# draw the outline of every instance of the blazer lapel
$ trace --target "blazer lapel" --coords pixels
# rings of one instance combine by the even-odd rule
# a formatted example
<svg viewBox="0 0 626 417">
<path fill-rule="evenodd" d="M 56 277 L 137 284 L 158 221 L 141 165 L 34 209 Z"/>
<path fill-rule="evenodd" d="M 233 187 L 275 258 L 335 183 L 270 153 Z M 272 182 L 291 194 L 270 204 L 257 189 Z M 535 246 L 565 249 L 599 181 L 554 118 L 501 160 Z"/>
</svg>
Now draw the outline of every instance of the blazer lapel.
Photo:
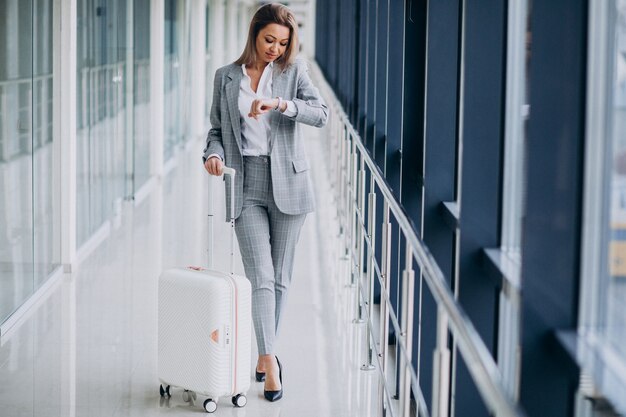
<svg viewBox="0 0 626 417">
<path fill-rule="evenodd" d="M 287 77 L 277 64 L 275 65 L 273 70 L 272 87 L 272 98 L 280 97 L 283 98 L 285 94 L 287 85 Z M 271 112 L 270 129 L 270 155 L 274 145 L 279 123 L 281 117 L 279 113 L 275 111 Z"/>
<path fill-rule="evenodd" d="M 238 106 L 238 101 L 239 93 L 243 72 L 239 66 L 235 66 L 229 73 L 228 76 L 230 78 L 225 87 L 229 112 L 235 138 L 240 151 L 241 153 L 241 125 L 240 114 Z"/>
</svg>

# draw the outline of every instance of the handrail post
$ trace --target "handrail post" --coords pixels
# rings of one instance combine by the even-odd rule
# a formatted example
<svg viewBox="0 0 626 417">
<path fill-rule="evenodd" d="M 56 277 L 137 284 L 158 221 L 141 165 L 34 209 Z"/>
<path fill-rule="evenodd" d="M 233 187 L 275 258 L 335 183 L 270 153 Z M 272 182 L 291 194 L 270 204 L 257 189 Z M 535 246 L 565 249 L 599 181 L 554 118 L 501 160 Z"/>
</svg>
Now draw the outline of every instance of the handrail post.
<svg viewBox="0 0 626 417">
<path fill-rule="evenodd" d="M 341 191 L 341 174 L 342 176 L 341 167 L 341 162 L 343 161 L 342 156 L 342 150 L 343 142 L 340 141 L 337 145 L 338 146 L 337 165 L 337 170 L 338 180 L 337 182 L 339 186 L 339 191 Z M 334 133 L 334 137 L 339 138 L 341 137 L 340 133 L 343 122 L 341 117 L 337 117 L 337 121 L 333 127 L 335 131 Z M 341 198 L 341 192 L 338 197 Z"/>
<path fill-rule="evenodd" d="M 342 260 L 350 260 L 350 251 L 352 235 L 351 227 L 352 211 L 351 200 L 352 178 L 352 153 L 351 136 L 346 125 L 344 125 L 343 132 L 343 140 L 345 144 L 345 161 L 346 171 L 345 169 L 344 192 L 343 196 L 345 212 L 343 231 L 343 247 L 344 252 Z"/>
<path fill-rule="evenodd" d="M 368 319 L 369 323 L 366 327 L 366 354 L 367 362 L 360 368 L 363 370 L 371 370 L 375 369 L 373 362 L 373 358 L 372 335 L 370 325 L 372 323 L 373 311 L 374 285 L 375 272 L 374 268 L 375 258 L 376 225 L 375 220 L 376 201 L 375 182 L 372 177 L 370 180 L 370 187 L 368 211 L 368 234 L 370 244 L 368 248 L 367 265 L 367 270 L 368 296 L 367 300 L 368 312 Z"/>
<path fill-rule="evenodd" d="M 348 255 L 350 262 L 351 280 L 349 286 L 354 287 L 356 283 L 353 255 L 356 254 L 358 243 L 357 244 L 358 230 L 358 215 L 356 211 L 358 202 L 358 191 L 359 187 L 358 183 L 359 179 L 358 172 L 358 165 L 359 161 L 357 152 L 356 139 L 350 134 L 352 138 L 352 157 L 351 174 L 350 203 L 350 226 L 349 230 L 350 234 L 350 247 L 348 253 Z"/>
<path fill-rule="evenodd" d="M 404 355 L 401 356 L 400 401 L 400 416 L 405 417 L 409 417 L 410 413 L 410 405 L 411 379 L 409 370 L 412 365 L 413 320 L 414 312 L 414 280 L 413 259 L 412 250 L 410 244 L 406 241 L 406 265 L 402 277 L 402 305 L 401 320 L 402 332 L 400 336 L 405 345 L 408 358 L 406 360 Z"/>
<path fill-rule="evenodd" d="M 346 167 L 345 164 L 345 138 L 341 131 L 345 132 L 345 129 L 337 128 L 338 137 L 340 142 L 339 151 L 339 175 L 338 188 L 339 192 L 337 201 L 339 208 L 340 215 L 339 220 L 339 224 L 340 228 L 339 233 L 340 238 L 343 238 L 345 231 L 345 219 L 346 215 L 345 208 L 345 176 Z M 338 123 L 342 126 L 342 122 Z"/>
<path fill-rule="evenodd" d="M 357 205 L 360 215 L 356 214 L 357 230 L 357 255 L 356 276 L 357 282 L 355 294 L 355 298 L 356 316 L 352 323 L 359 324 L 364 322 L 363 315 L 362 301 L 361 300 L 362 278 L 364 274 L 364 226 L 361 221 L 365 205 L 365 184 L 366 180 L 365 163 L 364 155 L 361 152 L 360 159 L 360 168 L 357 192 Z"/>
<path fill-rule="evenodd" d="M 336 153 L 334 162 L 335 170 L 335 175 L 336 193 L 337 191 L 336 199 L 338 214 L 339 221 L 341 221 L 341 209 L 340 200 L 341 192 L 340 194 L 341 186 L 341 141 L 337 141 L 335 151 Z M 337 117 L 333 118 L 333 124 L 331 128 L 333 132 L 335 138 L 340 138 L 339 134 L 338 136 L 339 131 L 337 126 L 340 122 L 340 118 L 338 110 L 336 113 Z"/>
<path fill-rule="evenodd" d="M 445 310 L 442 306 L 438 306 L 437 317 L 437 341 L 433 359 L 434 369 L 433 375 L 432 406 L 433 410 L 432 417 L 448 417 L 448 411 L 450 388 L 450 352 L 448 348 L 448 319 Z"/>
<path fill-rule="evenodd" d="M 392 232 L 390 220 L 389 203 L 385 198 L 384 202 L 382 232 L 382 255 L 381 268 L 382 280 L 381 291 L 380 314 L 380 334 L 379 334 L 382 374 L 386 375 L 388 360 L 388 344 L 389 322 L 389 307 L 388 302 L 390 298 L 389 288 L 391 268 L 390 269 L 391 259 L 391 244 Z M 379 379 L 379 400 L 381 405 L 380 412 L 380 416 L 384 417 L 385 413 L 385 380 Z M 384 298 L 383 293 L 387 295 Z"/>
</svg>

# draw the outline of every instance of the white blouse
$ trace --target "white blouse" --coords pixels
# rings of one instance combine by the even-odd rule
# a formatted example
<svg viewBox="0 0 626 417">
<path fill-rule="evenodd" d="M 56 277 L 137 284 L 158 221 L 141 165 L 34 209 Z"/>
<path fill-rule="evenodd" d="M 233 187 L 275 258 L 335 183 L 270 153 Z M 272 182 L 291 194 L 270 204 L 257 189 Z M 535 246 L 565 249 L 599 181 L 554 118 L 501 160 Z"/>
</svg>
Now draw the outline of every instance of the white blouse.
<svg viewBox="0 0 626 417">
<path fill-rule="evenodd" d="M 259 81 L 256 93 L 251 89 L 251 79 L 247 73 L 245 65 L 241 65 L 244 76 L 241 81 L 238 102 L 241 120 L 242 152 L 242 156 L 252 156 L 269 155 L 270 121 L 270 112 L 260 115 L 255 119 L 248 116 L 253 100 L 260 99 L 272 98 L 272 76 L 274 63 L 270 62 L 264 69 Z M 287 101 L 287 109 L 282 113 L 288 116 L 295 116 L 297 112 L 295 105 L 292 101 Z"/>
</svg>

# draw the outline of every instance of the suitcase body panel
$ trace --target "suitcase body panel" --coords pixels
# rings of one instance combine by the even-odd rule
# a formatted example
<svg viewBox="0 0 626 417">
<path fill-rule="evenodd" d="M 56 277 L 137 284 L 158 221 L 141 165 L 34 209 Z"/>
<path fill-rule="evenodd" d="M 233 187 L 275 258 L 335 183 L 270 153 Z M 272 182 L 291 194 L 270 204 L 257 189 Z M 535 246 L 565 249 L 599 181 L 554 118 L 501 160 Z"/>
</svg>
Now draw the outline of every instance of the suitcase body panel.
<svg viewBox="0 0 626 417">
<path fill-rule="evenodd" d="M 159 378 L 162 383 L 192 391 L 214 398 L 245 393 L 250 388 L 251 340 L 252 331 L 251 308 L 251 287 L 248 278 L 212 270 L 197 271 L 189 268 L 173 268 L 163 272 L 159 280 L 158 356 Z"/>
</svg>

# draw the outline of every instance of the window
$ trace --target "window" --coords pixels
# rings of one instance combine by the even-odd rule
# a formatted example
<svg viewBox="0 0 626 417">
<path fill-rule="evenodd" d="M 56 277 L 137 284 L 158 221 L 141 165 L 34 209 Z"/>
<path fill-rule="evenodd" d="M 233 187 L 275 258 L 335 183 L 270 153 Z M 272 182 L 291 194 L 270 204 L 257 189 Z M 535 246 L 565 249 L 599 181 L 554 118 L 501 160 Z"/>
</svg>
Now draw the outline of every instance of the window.
<svg viewBox="0 0 626 417">
<path fill-rule="evenodd" d="M 607 237 L 609 244 L 609 280 L 605 283 L 608 287 L 607 294 L 606 336 L 612 347 L 619 351 L 622 358 L 626 360 L 626 307 L 623 302 L 626 298 L 626 0 L 615 1 L 615 12 L 614 48 L 609 51 L 609 59 L 613 59 L 613 77 L 608 96 L 610 97 L 607 119 L 611 132 L 610 136 L 612 152 L 612 170 L 610 174 L 610 191 L 609 226 L 610 231 Z"/>
<path fill-rule="evenodd" d="M 503 169 L 504 173 L 502 215 L 501 256 L 500 265 L 507 271 L 500 297 L 499 310 L 498 351 L 497 356 L 504 383 L 511 396 L 517 399 L 519 386 L 519 374 L 521 295 L 520 290 L 521 247 L 522 241 L 521 231 L 525 202 L 525 146 L 528 120 L 530 112 L 529 99 L 529 71 L 531 34 L 529 21 L 531 0 L 512 3 L 509 8 L 508 23 L 505 140 Z"/>
<path fill-rule="evenodd" d="M 0 2 L 0 73 L 0 195 L 0 325 L 41 287 L 59 266 L 60 261 L 58 228 L 60 217 L 55 201 L 55 192 L 53 151 L 57 138 L 53 138 L 53 85 L 56 76 L 53 71 L 53 2 L 49 0 Z"/>
<path fill-rule="evenodd" d="M 626 385 L 626 308 L 624 304 L 626 297 L 626 0 L 614 0 L 610 2 L 595 3 L 590 7 L 588 84 L 586 170 L 582 265 L 582 275 L 579 326 L 579 359 L 585 376 L 591 377 L 593 388 L 607 398 L 618 412 L 626 413 L 626 400 L 623 395 Z M 583 397 L 587 392 L 581 386 Z"/>
<path fill-rule="evenodd" d="M 525 147 L 527 124 L 530 113 L 529 98 L 529 70 L 531 34 L 529 20 L 531 4 L 530 0 L 517 2 L 509 9 L 508 26 L 509 36 L 508 41 L 505 137 L 505 152 L 504 171 L 502 240 L 501 244 L 503 251 L 519 263 L 521 252 L 521 230 L 524 202 L 524 173 Z"/>
</svg>

